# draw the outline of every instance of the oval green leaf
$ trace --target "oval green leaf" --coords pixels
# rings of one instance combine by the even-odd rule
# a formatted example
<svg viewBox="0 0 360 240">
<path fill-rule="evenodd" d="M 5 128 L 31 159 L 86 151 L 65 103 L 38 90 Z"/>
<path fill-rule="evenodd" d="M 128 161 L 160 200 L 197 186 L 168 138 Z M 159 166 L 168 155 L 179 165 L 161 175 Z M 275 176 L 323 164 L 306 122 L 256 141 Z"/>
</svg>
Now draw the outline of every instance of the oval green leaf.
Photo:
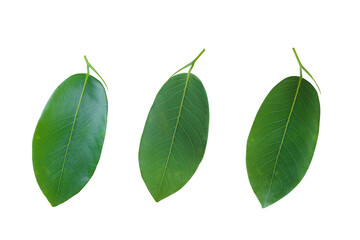
<svg viewBox="0 0 360 240">
<path fill-rule="evenodd" d="M 156 202 L 161 200 L 181 189 L 188 182 L 195 172 L 203 157 L 207 141 L 209 121 L 209 110 L 206 92 L 200 80 L 194 75 L 190 73 L 182 73 L 171 77 L 163 86 L 158 93 L 148 115 L 141 140 L 139 152 L 139 162 L 142 177 L 148 189 Z"/>
<path fill-rule="evenodd" d="M 248 175 L 253 191 L 264 208 L 274 203 L 292 191 L 303 178 L 310 164 L 314 153 L 319 131 L 320 111 L 320 106 L 317 92 L 311 84 L 301 77 L 288 77 L 275 86 L 266 97 L 261 106 L 256 116 L 247 141 L 246 162 Z"/>
<path fill-rule="evenodd" d="M 106 93 L 102 84 L 95 78 L 87 74 L 76 74 L 65 80 L 54 92 L 48 101 L 41 115 L 36 128 L 33 139 L 33 167 L 37 181 L 42 191 L 52 206 L 56 206 L 66 201 L 78 193 L 87 183 L 92 176 L 98 163 L 103 145 L 106 129 L 108 107 Z"/>
</svg>

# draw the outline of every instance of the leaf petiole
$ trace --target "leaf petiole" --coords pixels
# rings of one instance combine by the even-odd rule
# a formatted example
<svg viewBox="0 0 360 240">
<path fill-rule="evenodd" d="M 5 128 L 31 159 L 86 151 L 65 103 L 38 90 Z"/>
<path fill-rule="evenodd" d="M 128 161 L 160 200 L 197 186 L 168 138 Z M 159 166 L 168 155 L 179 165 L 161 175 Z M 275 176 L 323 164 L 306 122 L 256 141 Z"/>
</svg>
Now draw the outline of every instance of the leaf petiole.
<svg viewBox="0 0 360 240">
<path fill-rule="evenodd" d="M 90 63 L 87 58 L 85 54 L 84 58 L 86 62 L 87 66 L 87 78 L 89 74 L 89 68 L 91 69 L 99 76 L 106 88 L 108 90 L 107 84 L 106 83 L 102 77 L 101 76 Z"/>
<path fill-rule="evenodd" d="M 321 91 L 319 86 L 313 77 L 309 72 L 302 64 L 299 58 L 295 49 L 296 48 L 292 48 L 298 63 L 300 67 L 300 79 L 302 79 L 302 70 L 304 70 L 312 79 L 316 85 L 321 95 Z"/>
<path fill-rule="evenodd" d="M 190 74 L 192 69 L 193 68 L 195 63 L 200 57 L 204 52 L 205 50 L 204 48 L 197 57 L 192 61 L 188 64 L 183 67 L 177 71 L 172 75 L 171 76 L 170 78 L 177 74 L 177 73 L 190 66 L 190 68 L 188 72 L 188 74 Z"/>
</svg>

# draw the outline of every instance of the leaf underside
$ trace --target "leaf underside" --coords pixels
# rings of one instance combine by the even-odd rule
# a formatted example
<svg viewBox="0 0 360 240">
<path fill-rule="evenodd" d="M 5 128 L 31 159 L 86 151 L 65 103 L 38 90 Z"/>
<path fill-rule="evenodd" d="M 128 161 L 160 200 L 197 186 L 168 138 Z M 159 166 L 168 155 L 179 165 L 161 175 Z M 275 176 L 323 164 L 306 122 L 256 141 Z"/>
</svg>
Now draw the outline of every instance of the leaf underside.
<svg viewBox="0 0 360 240">
<path fill-rule="evenodd" d="M 274 87 L 267 96 L 263 102 L 256 116 L 247 141 L 246 162 L 248 175 L 253 191 L 264 208 L 276 202 L 293 190 L 304 176 L 310 164 L 314 153 L 319 131 L 320 111 L 320 105 L 317 92 L 309 82 L 296 76 L 286 78 Z"/>
<path fill-rule="evenodd" d="M 148 115 L 142 136 L 139 151 L 139 161 L 142 178 L 155 201 L 159 201 L 174 193 L 183 187 L 189 180 L 195 172 L 203 157 L 205 151 L 208 133 L 209 119 L 209 110 L 206 92 L 201 82 L 195 75 L 191 74 L 187 83 L 187 74 L 183 73 L 171 77 L 163 86 L 158 93 Z"/>
<path fill-rule="evenodd" d="M 95 78 L 90 75 L 85 85 L 86 74 L 76 74 L 65 80 L 54 92 L 48 101 L 39 120 L 34 134 L 32 146 L 33 150 L 33 167 L 37 181 L 42 191 L 52 206 L 56 206 L 66 201 L 70 198 L 78 193 L 87 183 L 93 174 L 99 160 L 104 140 L 106 130 L 107 114 L 107 100 L 104 88 L 100 82 Z"/>
</svg>

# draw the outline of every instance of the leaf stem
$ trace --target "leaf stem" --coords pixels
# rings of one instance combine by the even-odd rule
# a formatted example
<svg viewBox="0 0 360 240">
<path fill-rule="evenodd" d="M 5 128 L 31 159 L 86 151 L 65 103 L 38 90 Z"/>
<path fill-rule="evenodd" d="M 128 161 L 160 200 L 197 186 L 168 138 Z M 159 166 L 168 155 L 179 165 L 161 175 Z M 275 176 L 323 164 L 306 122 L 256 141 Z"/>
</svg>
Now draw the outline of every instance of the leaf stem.
<svg viewBox="0 0 360 240">
<path fill-rule="evenodd" d="M 85 54 L 84 58 L 86 62 L 87 66 L 87 75 L 89 75 L 89 68 L 91 69 L 99 76 L 106 88 L 108 91 L 108 88 L 106 82 L 104 80 L 101 76 L 90 63 L 87 58 Z"/>
<path fill-rule="evenodd" d="M 292 49 L 294 53 L 298 63 L 300 67 L 300 78 L 302 78 L 302 70 L 304 70 L 312 79 L 316 85 L 321 95 L 321 91 L 319 86 L 313 77 L 309 72 L 302 64 L 299 58 L 295 49 L 296 48 L 292 48 Z"/>
<path fill-rule="evenodd" d="M 192 62 L 193 66 L 195 63 L 205 51 L 205 49 L 203 49 L 200 53 Z"/>
<path fill-rule="evenodd" d="M 171 76 L 170 78 L 177 74 L 177 73 L 190 66 L 190 68 L 188 72 L 188 74 L 190 74 L 192 69 L 193 69 L 195 63 L 200 57 L 204 52 L 205 50 L 204 48 L 197 57 L 192 61 L 188 64 L 183 67 L 177 71 L 172 75 Z"/>
</svg>

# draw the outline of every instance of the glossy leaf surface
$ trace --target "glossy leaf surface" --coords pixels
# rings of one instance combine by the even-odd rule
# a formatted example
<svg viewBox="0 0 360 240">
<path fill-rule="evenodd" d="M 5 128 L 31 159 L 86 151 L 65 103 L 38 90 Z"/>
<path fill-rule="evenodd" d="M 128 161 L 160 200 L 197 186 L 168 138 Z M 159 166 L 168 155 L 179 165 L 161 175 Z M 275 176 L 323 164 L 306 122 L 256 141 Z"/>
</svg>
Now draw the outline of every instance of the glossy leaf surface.
<svg viewBox="0 0 360 240">
<path fill-rule="evenodd" d="M 185 185 L 194 174 L 204 155 L 208 135 L 209 117 L 209 110 L 206 92 L 201 81 L 191 73 L 187 79 L 188 74 L 183 73 L 171 77 L 163 86 L 158 93 L 148 115 L 141 140 L 139 152 L 139 161 L 142 177 L 149 191 L 157 202 L 176 192 Z"/>
<path fill-rule="evenodd" d="M 41 115 L 36 128 L 33 139 L 33 165 L 36 178 L 39 185 L 42 191 L 52 206 L 56 206 L 64 202 L 79 192 L 87 183 L 92 176 L 98 163 L 103 145 L 105 135 L 107 119 L 107 100 L 105 90 L 103 86 L 96 78 L 89 76 L 85 84 L 86 74 L 76 74 L 65 80 L 54 92 L 48 101 Z"/>
<path fill-rule="evenodd" d="M 313 156 L 318 136 L 320 116 L 320 106 L 317 92 L 311 84 L 307 81 L 298 77 L 288 77 L 275 86 L 266 97 L 261 106 L 257 114 L 248 137 L 246 159 L 248 176 L 253 190 L 263 207 L 271 205 L 286 195 L 295 188 L 304 176 L 309 166 Z"/>
</svg>

